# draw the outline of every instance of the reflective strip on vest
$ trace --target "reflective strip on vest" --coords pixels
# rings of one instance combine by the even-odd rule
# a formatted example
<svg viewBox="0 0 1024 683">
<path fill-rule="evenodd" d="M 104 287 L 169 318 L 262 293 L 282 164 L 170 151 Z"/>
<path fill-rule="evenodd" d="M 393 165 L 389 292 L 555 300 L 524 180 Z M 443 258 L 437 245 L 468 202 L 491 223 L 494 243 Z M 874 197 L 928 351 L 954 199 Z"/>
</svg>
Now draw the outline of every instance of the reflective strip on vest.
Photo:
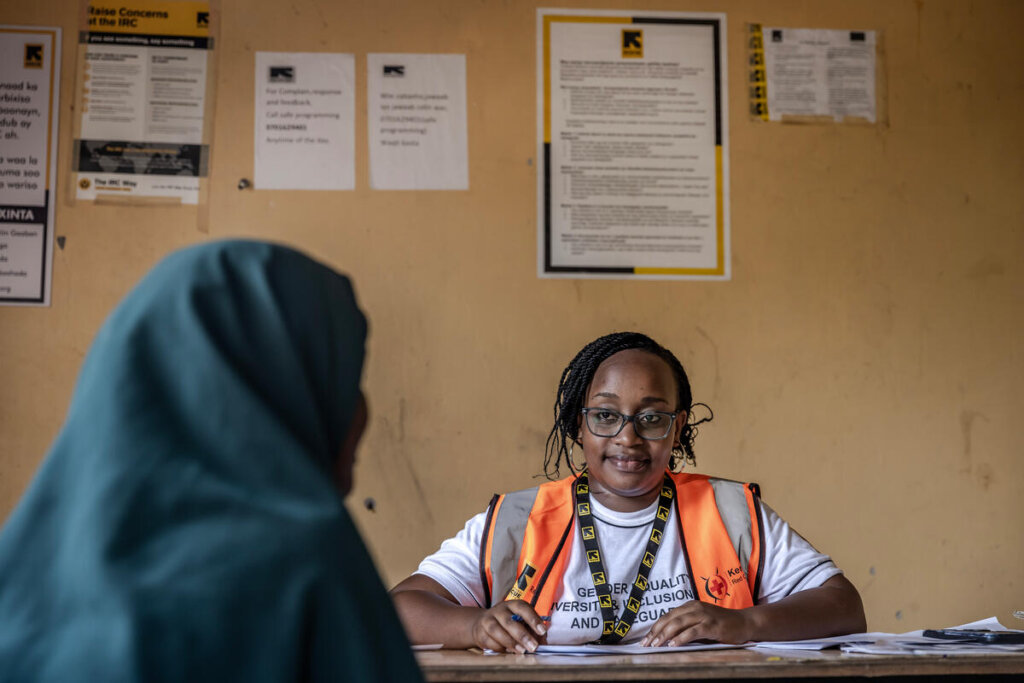
<svg viewBox="0 0 1024 683">
<path fill-rule="evenodd" d="M 518 565 L 520 549 L 530 512 L 536 499 L 538 487 L 510 493 L 500 497 L 488 534 L 487 541 L 490 545 L 485 568 L 489 581 L 490 607 L 504 600 L 518 575 Z"/>
<path fill-rule="evenodd" d="M 761 551 L 763 536 L 756 486 L 702 475 L 672 474 L 677 490 L 677 521 L 684 553 L 697 594 L 702 601 L 730 608 L 748 607 L 755 604 L 763 562 Z M 568 560 L 570 543 L 566 537 L 574 526 L 572 485 L 576 477 L 567 478 L 498 497 L 489 527 L 485 531 L 484 575 L 487 580 L 491 606 L 505 599 L 524 599 L 533 604 L 540 615 L 548 615 Z"/>
</svg>

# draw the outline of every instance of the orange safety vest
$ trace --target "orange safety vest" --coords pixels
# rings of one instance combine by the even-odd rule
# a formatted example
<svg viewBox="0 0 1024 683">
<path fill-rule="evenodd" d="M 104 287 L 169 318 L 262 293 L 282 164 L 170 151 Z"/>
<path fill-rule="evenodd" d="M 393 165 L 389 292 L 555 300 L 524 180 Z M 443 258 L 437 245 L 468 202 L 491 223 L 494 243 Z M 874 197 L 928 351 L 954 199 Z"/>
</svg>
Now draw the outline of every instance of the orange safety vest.
<svg viewBox="0 0 1024 683">
<path fill-rule="evenodd" d="M 670 474 L 676 486 L 677 521 L 684 559 L 699 598 L 705 602 L 729 608 L 744 608 L 756 604 L 764 562 L 764 530 L 761 522 L 759 489 L 757 485 L 693 474 Z M 487 607 L 507 599 L 524 599 L 541 615 L 549 615 L 569 558 L 569 536 L 575 526 L 573 483 L 577 477 L 572 476 L 533 488 L 493 497 L 488 509 L 480 555 L 480 569 Z"/>
</svg>

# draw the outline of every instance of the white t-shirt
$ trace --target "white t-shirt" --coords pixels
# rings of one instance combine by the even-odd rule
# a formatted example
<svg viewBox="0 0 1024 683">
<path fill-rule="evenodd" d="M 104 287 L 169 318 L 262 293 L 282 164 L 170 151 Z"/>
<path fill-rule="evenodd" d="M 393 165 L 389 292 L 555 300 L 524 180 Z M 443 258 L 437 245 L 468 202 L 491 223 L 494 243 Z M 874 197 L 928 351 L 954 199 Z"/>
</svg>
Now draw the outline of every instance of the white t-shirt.
<svg viewBox="0 0 1024 683">
<path fill-rule="evenodd" d="M 775 602 L 796 592 L 819 586 L 832 576 L 841 573 L 829 557 L 818 552 L 769 507 L 762 502 L 762 519 L 765 531 L 764 566 L 758 599 L 760 604 Z M 634 512 L 617 512 L 602 505 L 592 497 L 591 506 L 606 571 L 611 582 L 614 613 L 619 617 L 640 563 L 655 517 L 658 500 L 646 509 Z M 548 644 L 578 644 L 594 641 L 600 637 L 603 623 L 577 520 L 574 525 L 569 561 L 553 604 L 547 639 Z M 639 611 L 624 643 L 639 641 L 663 614 L 696 597 L 694 581 L 688 574 L 679 539 L 674 505 Z M 485 606 L 479 568 L 480 545 L 486 521 L 486 512 L 472 517 L 455 537 L 444 541 L 438 551 L 424 559 L 416 572 L 435 580 L 465 606 Z"/>
</svg>

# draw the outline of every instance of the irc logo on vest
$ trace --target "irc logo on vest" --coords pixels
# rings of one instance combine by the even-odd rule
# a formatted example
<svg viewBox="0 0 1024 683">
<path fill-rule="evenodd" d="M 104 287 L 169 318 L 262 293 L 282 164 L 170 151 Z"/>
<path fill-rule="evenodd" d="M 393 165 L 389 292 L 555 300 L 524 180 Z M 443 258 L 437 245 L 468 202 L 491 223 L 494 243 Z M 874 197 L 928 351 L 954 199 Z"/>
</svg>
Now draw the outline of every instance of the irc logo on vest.
<svg viewBox="0 0 1024 683">
<path fill-rule="evenodd" d="M 577 514 L 580 516 L 585 516 L 590 514 L 590 507 L 588 503 L 579 503 L 577 506 Z"/>
<path fill-rule="evenodd" d="M 660 544 L 662 539 L 662 533 L 656 529 L 652 529 L 652 534 L 651 532 L 650 540 L 656 544 Z"/>
<path fill-rule="evenodd" d="M 593 563 L 601 561 L 600 554 L 598 550 L 587 550 L 587 557 L 588 563 Z"/>
<path fill-rule="evenodd" d="M 726 597 L 730 596 L 728 589 L 728 581 L 718 573 L 717 567 L 715 574 L 710 577 L 701 577 L 705 584 L 705 590 L 708 596 L 712 598 L 716 603 Z"/>
<path fill-rule="evenodd" d="M 583 540 L 590 540 L 595 538 L 595 532 L 593 526 L 585 526 L 581 528 L 581 533 Z"/>
<path fill-rule="evenodd" d="M 506 600 L 513 599 L 521 599 L 525 593 L 532 579 L 536 572 L 536 568 L 527 563 L 507 595 Z"/>
<path fill-rule="evenodd" d="M 669 514 L 669 508 L 661 506 L 659 506 L 657 510 L 657 518 L 663 521 L 667 521 Z"/>
<path fill-rule="evenodd" d="M 599 597 L 599 603 L 602 608 L 613 608 L 612 599 L 610 594 L 604 594 Z"/>
</svg>

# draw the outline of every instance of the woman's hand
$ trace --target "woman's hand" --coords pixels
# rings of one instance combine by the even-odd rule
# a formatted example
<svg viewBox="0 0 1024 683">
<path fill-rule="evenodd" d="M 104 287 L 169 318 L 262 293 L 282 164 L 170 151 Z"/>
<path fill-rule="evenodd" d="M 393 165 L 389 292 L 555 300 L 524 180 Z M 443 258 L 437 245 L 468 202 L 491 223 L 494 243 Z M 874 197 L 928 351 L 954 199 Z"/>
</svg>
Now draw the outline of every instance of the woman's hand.
<svg viewBox="0 0 1024 683">
<path fill-rule="evenodd" d="M 482 611 L 472 626 L 472 639 L 481 648 L 512 653 L 534 652 L 538 645 L 544 642 L 547 631 L 545 623 L 537 614 L 530 604 L 521 600 L 509 600 Z"/>
<path fill-rule="evenodd" d="M 642 641 L 643 646 L 678 645 L 700 639 L 736 644 L 751 641 L 776 641 L 818 638 L 865 631 L 866 625 L 862 602 L 856 589 L 843 575 L 835 575 L 816 588 L 800 591 L 773 603 L 759 605 L 743 609 L 727 609 L 692 600 L 662 616 L 654 625 Z"/>
<path fill-rule="evenodd" d="M 753 626 L 748 610 L 722 608 L 695 600 L 692 600 L 668 612 L 657 621 L 641 642 L 645 646 L 675 646 L 701 639 L 725 643 L 745 643 L 753 638 Z"/>
</svg>

